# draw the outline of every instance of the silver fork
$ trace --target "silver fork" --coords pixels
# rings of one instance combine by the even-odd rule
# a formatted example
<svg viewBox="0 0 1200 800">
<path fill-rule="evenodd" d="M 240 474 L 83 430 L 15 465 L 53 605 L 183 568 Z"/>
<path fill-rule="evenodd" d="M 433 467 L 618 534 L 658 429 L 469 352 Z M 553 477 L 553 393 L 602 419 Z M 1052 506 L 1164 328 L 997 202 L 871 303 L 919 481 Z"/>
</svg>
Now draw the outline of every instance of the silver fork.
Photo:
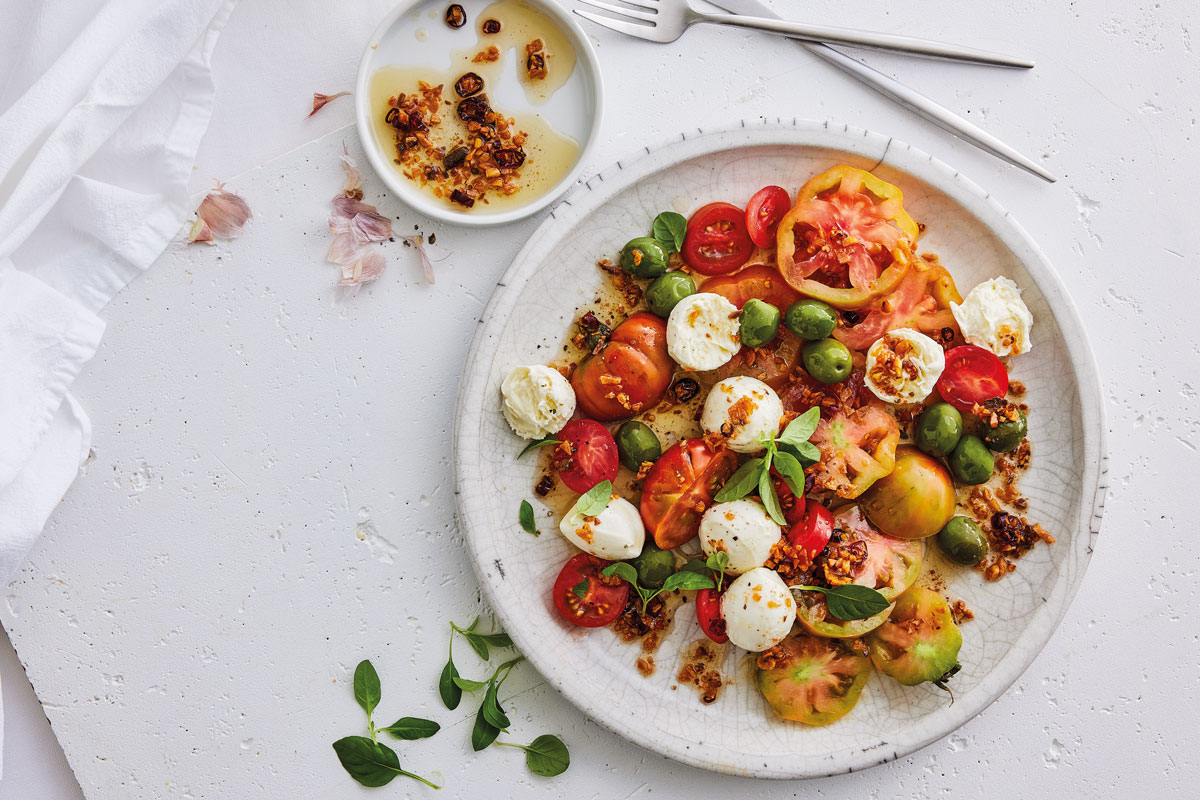
<svg viewBox="0 0 1200 800">
<path fill-rule="evenodd" d="M 695 9 L 687 0 L 625 0 L 631 6 L 620 6 L 598 0 L 578 0 L 582 4 L 609 12 L 620 19 L 574 9 L 575 13 L 600 25 L 632 36 L 660 43 L 675 42 L 692 24 L 703 23 L 721 24 L 764 31 L 812 42 L 859 47 L 989 65 L 1027 69 L 1035 66 L 1033 61 L 977 49 L 898 35 L 874 32 L 861 32 L 846 28 L 812 25 L 771 18 L 730 14 L 712 14 Z"/>
</svg>

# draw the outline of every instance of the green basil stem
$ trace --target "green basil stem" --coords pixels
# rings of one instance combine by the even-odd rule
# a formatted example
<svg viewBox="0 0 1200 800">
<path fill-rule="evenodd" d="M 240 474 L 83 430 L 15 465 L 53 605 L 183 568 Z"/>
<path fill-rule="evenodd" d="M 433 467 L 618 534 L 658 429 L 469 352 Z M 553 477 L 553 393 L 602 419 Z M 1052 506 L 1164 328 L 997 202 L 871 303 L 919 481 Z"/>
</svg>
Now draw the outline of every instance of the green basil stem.
<svg viewBox="0 0 1200 800">
<path fill-rule="evenodd" d="M 413 773 L 408 772 L 402 768 L 398 770 L 400 774 L 409 777 L 418 781 L 436 790 L 440 790 L 441 786 L 437 785 L 422 777 Z"/>
</svg>

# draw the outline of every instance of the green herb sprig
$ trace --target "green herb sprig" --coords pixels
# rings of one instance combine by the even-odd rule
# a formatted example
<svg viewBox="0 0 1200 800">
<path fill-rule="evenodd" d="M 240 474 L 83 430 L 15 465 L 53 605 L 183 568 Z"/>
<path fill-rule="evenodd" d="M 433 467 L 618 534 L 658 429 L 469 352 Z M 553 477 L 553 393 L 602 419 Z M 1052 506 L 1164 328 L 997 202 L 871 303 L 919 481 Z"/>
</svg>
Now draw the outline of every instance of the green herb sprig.
<svg viewBox="0 0 1200 800">
<path fill-rule="evenodd" d="M 403 717 L 387 727 L 375 727 L 373 713 L 381 699 L 381 684 L 378 674 L 369 660 L 363 660 L 356 668 L 353 681 L 354 697 L 366 713 L 369 737 L 349 736 L 335 741 L 332 746 L 341 764 L 354 779 L 364 786 L 376 787 L 385 785 L 398 776 L 402 775 L 419 781 L 434 789 L 441 788 L 424 778 L 401 768 L 398 755 L 388 746 L 379 742 L 377 736 L 381 732 L 386 732 L 398 739 L 413 740 L 431 737 L 440 730 L 440 725 L 430 720 L 413 717 Z"/>
<path fill-rule="evenodd" d="M 680 570 L 667 577 L 660 588 L 652 589 L 644 587 L 639 583 L 636 569 L 629 562 L 615 562 L 604 569 L 602 573 L 605 577 L 616 575 L 631 585 L 638 594 L 641 601 L 641 613 L 645 615 L 649 602 L 661 593 L 677 590 L 696 590 L 716 587 L 714 580 L 707 575 L 688 570 Z"/>
<path fill-rule="evenodd" d="M 681 251 L 685 240 L 687 220 L 681 215 L 670 210 L 657 215 L 652 224 L 652 236 L 663 248 L 668 254 Z"/>
<path fill-rule="evenodd" d="M 810 585 L 801 585 L 790 587 L 797 590 L 814 591 L 824 593 L 829 612 L 839 619 L 847 621 L 863 619 L 877 615 L 890 607 L 891 603 L 879 592 L 873 588 L 853 583 L 829 588 Z"/>
<path fill-rule="evenodd" d="M 546 777 L 554 777 L 566 771 L 570 764 L 570 757 L 567 747 L 559 737 L 549 734 L 538 736 L 528 745 L 523 745 L 507 742 L 495 742 L 500 746 L 520 748 L 526 752 L 526 764 L 532 773 Z"/>
<path fill-rule="evenodd" d="M 804 488 L 804 468 L 820 460 L 820 450 L 808 440 L 815 431 L 820 418 L 818 408 L 813 407 L 793 420 L 778 437 L 763 436 L 764 455 L 747 461 L 730 477 L 714 497 L 716 502 L 727 502 L 745 497 L 756 489 L 769 516 L 780 526 L 787 524 L 771 479 L 771 468 L 774 467 L 794 494 L 802 496 Z"/>
<path fill-rule="evenodd" d="M 527 444 L 518 454 L 516 458 L 519 459 L 531 451 L 544 447 L 554 445 L 561 444 L 561 440 L 555 439 L 552 435 L 548 435 L 542 438 L 534 440 Z"/>
<path fill-rule="evenodd" d="M 725 572 L 728 567 L 728 552 L 720 550 L 709 555 L 707 559 L 693 558 L 688 560 L 680 569 L 704 575 L 710 575 L 715 583 L 714 587 L 719 593 L 723 588 L 723 583 L 726 576 Z"/>
</svg>

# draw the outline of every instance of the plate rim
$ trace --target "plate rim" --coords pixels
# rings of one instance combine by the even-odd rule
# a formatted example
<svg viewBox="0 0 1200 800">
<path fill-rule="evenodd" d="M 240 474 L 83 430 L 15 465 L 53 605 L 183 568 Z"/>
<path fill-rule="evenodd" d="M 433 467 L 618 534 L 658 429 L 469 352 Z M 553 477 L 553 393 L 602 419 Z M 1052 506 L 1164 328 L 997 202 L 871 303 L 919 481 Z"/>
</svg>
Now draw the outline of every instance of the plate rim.
<svg viewBox="0 0 1200 800">
<path fill-rule="evenodd" d="M 681 133 L 655 146 L 645 146 L 632 158 L 616 161 L 571 189 L 531 235 L 501 277 L 479 319 L 461 374 L 453 424 L 452 453 L 457 520 L 486 600 L 523 654 L 555 689 L 596 723 L 640 747 L 688 765 L 720 773 L 771 779 L 803 779 L 856 771 L 904 757 L 949 735 L 987 708 L 1020 678 L 1060 626 L 1085 575 L 1099 531 L 1107 493 L 1107 454 L 1105 415 L 1097 365 L 1079 314 L 1056 270 L 1026 231 L 990 193 L 944 162 L 896 138 L 851 125 L 797 119 L 741 121 L 740 126 Z M 946 710 L 933 731 L 900 742 L 863 742 L 845 752 L 815 760 L 797 753 L 794 767 L 772 767 L 759 759 L 760 769 L 713 756 L 701 742 L 683 750 L 627 723 L 585 691 L 565 681 L 519 629 L 513 630 L 496 594 L 502 584 L 482 561 L 462 486 L 468 465 L 463 446 L 481 419 L 472 415 L 472 399 L 483 413 L 482 383 L 487 379 L 492 359 L 483 346 L 493 328 L 504 324 L 495 311 L 508 297 L 517 297 L 538 264 L 527 256 L 561 225 L 557 212 L 564 206 L 571 208 L 600 180 L 605 191 L 578 206 L 594 209 L 647 175 L 686 160 L 732 149 L 769 145 L 823 147 L 878 160 L 872 169 L 884 164 L 918 178 L 947 195 L 988 228 L 1024 264 L 1053 311 L 1071 361 L 1081 405 L 1084 466 L 1078 525 L 1072 539 L 1081 559 L 1057 607 L 1044 616 L 1031 615 L 1031 624 L 1041 625 L 1040 638 L 1034 646 L 1013 647 L 968 696 Z M 633 178 L 608 183 L 604 175 L 629 169 Z M 647 173 L 636 176 L 631 168 L 659 159 Z"/>
</svg>

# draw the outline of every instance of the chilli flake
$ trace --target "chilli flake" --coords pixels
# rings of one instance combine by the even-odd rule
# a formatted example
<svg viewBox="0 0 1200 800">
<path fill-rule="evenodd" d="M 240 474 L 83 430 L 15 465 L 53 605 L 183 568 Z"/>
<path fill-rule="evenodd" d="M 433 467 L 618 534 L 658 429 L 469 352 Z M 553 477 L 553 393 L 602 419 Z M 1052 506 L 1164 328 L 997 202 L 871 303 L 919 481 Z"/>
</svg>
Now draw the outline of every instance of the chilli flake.
<svg viewBox="0 0 1200 800">
<path fill-rule="evenodd" d="M 327 104 L 337 98 L 351 94 L 351 91 L 342 91 L 329 95 L 318 93 L 314 93 L 313 98 L 313 104 L 312 109 L 308 117 L 313 116 Z"/>
<path fill-rule="evenodd" d="M 342 268 L 342 277 L 338 285 L 357 287 L 378 279 L 387 265 L 382 253 L 371 245 L 388 239 L 391 235 L 391 221 L 379 214 L 374 206 L 362 202 L 362 181 L 356 165 L 344 144 L 343 149 L 342 164 L 346 177 L 342 193 L 332 198 L 333 209 L 329 218 L 329 227 L 334 236 L 327 259 Z"/>
<path fill-rule="evenodd" d="M 245 199 L 233 192 L 226 191 L 222 182 L 218 181 L 216 188 L 208 193 L 199 205 L 196 212 L 197 218 L 189 230 L 188 241 L 212 244 L 214 236 L 229 239 L 239 236 L 245 223 L 252 217 L 252 213 Z"/>
</svg>

